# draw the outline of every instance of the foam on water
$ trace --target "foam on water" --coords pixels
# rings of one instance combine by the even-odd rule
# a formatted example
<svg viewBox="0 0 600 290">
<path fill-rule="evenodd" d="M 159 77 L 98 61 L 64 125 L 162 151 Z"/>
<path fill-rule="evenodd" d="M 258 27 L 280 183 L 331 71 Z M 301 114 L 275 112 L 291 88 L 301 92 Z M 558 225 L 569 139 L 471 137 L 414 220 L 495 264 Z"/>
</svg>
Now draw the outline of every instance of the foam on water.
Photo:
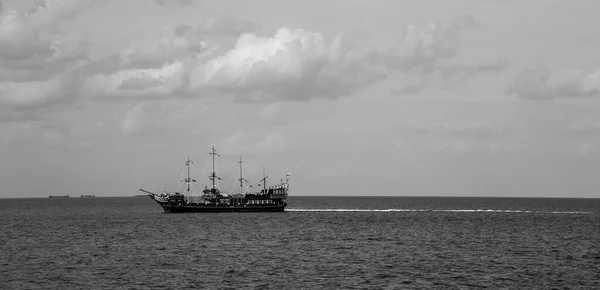
<svg viewBox="0 0 600 290">
<path fill-rule="evenodd" d="M 394 209 L 337 209 L 333 208 L 319 209 L 308 209 L 294 208 L 290 208 L 285 211 L 296 212 L 454 212 L 477 213 L 485 212 L 486 213 L 520 213 L 543 214 L 593 214 L 592 212 L 578 211 L 542 211 L 520 210 L 506 210 L 484 209 L 400 209 L 402 208 Z"/>
</svg>

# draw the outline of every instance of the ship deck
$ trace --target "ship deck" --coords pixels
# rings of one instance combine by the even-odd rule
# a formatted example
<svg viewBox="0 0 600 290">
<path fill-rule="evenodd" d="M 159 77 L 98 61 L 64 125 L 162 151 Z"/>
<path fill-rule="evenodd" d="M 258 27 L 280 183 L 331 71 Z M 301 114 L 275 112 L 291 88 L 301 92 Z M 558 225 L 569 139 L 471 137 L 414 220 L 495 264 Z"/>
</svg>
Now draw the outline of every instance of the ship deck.
<svg viewBox="0 0 600 290">
<path fill-rule="evenodd" d="M 162 203 L 158 202 L 166 213 L 207 212 L 284 212 L 285 210 L 286 204 L 280 205 L 256 205 L 236 206 L 232 206 L 225 204 L 219 205 L 215 205 L 195 204 L 191 205 L 187 204 L 183 205 L 174 205 Z"/>
</svg>

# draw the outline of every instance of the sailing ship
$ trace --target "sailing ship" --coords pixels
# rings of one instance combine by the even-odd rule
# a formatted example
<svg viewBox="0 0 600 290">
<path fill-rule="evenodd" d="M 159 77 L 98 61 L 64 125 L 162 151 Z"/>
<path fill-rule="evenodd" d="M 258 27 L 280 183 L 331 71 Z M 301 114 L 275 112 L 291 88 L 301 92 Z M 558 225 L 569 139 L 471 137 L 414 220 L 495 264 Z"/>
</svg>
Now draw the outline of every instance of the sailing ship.
<svg viewBox="0 0 600 290">
<path fill-rule="evenodd" d="M 160 205 L 165 213 L 215 212 L 283 212 L 287 204 L 286 200 L 288 196 L 290 173 L 286 173 L 286 179 L 277 184 L 267 187 L 266 183 L 268 176 L 265 175 L 265 169 L 263 166 L 263 177 L 260 181 L 263 188 L 259 191 L 244 191 L 244 182 L 249 183 L 242 175 L 242 161 L 241 156 L 239 162 L 240 166 L 240 175 L 238 180 L 240 183 L 240 191 L 232 194 L 224 194 L 217 185 L 217 181 L 222 179 L 217 176 L 215 168 L 215 158 L 219 156 L 213 146 L 212 150 L 209 154 L 212 158 L 212 172 L 209 178 L 212 184 L 210 188 L 207 185 L 202 191 L 202 195 L 198 197 L 191 195 L 191 189 L 193 184 L 198 181 L 191 177 L 190 167 L 193 162 L 189 159 L 185 162 L 187 169 L 187 175 L 183 180 L 185 193 L 177 191 L 158 194 L 142 189 L 139 190 L 148 194 L 154 201 Z"/>
</svg>

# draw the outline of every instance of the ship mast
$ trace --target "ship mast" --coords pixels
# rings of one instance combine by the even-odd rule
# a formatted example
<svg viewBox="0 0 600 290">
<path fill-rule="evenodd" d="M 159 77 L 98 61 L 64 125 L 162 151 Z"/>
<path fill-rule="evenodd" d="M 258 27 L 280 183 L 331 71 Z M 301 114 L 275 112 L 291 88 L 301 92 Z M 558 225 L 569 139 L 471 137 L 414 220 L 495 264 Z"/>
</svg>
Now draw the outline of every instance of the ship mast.
<svg viewBox="0 0 600 290">
<path fill-rule="evenodd" d="M 187 185 L 187 191 L 189 194 L 190 190 L 190 183 L 192 182 L 196 182 L 196 180 L 191 178 L 190 173 L 190 164 L 193 164 L 193 160 L 192 162 L 189 157 L 188 155 L 188 159 L 185 164 L 186 164 L 187 168 L 187 178 L 185 178 L 185 181 Z"/>
<path fill-rule="evenodd" d="M 261 181 L 263 184 L 263 192 L 266 193 L 266 180 L 268 177 L 269 176 L 265 176 L 265 167 L 263 167 L 263 179 Z"/>
<path fill-rule="evenodd" d="M 216 187 L 216 180 L 217 178 L 220 179 L 216 174 L 215 167 L 215 156 L 221 156 L 217 154 L 215 149 L 213 145 L 212 149 L 212 150 L 213 151 L 208 154 L 212 156 L 212 173 L 210 177 L 210 178 L 212 181 L 212 188 L 215 189 Z"/>
<path fill-rule="evenodd" d="M 242 162 L 242 158 L 240 155 L 240 161 L 238 162 L 240 165 L 240 179 L 239 177 L 240 185 L 240 193 L 243 193 L 243 179 L 244 181 L 242 174 L 242 166 L 243 160 Z"/>
</svg>

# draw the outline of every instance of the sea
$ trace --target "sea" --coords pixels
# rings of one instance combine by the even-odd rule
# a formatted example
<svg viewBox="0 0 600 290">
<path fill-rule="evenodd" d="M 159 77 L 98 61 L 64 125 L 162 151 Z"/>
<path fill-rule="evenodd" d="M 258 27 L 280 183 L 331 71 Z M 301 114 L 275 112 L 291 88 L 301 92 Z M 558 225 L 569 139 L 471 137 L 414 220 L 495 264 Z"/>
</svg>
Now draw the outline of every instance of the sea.
<svg viewBox="0 0 600 290">
<path fill-rule="evenodd" d="M 600 289 L 600 199 L 431 197 L 289 197 L 286 213 L 211 213 L 165 214 L 159 206 L 147 197 L 52 198 L 0 199 L 0 289 L 479 289 Z"/>
</svg>

